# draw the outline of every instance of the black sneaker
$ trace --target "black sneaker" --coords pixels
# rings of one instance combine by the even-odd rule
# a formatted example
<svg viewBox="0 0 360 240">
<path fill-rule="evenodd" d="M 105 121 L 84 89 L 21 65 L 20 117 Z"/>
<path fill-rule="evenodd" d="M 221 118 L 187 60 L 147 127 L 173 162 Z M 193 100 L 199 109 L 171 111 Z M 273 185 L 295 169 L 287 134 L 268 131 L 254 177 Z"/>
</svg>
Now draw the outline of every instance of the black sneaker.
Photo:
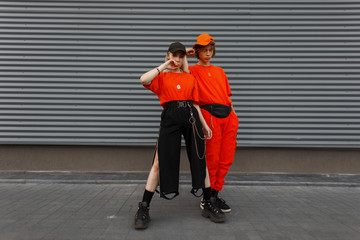
<svg viewBox="0 0 360 240">
<path fill-rule="evenodd" d="M 149 208 L 148 204 L 145 202 L 139 202 L 139 207 L 137 212 L 135 216 L 135 220 L 134 227 L 136 229 L 145 229 L 147 228 L 150 221 Z"/>
<path fill-rule="evenodd" d="M 210 220 L 216 223 L 220 223 L 225 222 L 226 218 L 225 219 L 225 215 L 219 207 L 216 202 L 216 199 L 212 197 L 211 196 L 210 200 L 205 202 L 203 211 L 202 212 L 202 216 L 206 218 L 210 218 Z"/>
<path fill-rule="evenodd" d="M 206 202 L 204 198 L 201 198 L 200 203 L 200 207 L 203 211 L 204 207 L 204 206 Z"/>
<path fill-rule="evenodd" d="M 225 200 L 221 199 L 223 198 L 216 197 L 216 200 L 217 204 L 224 213 L 232 212 L 231 211 L 231 209 L 229 205 L 227 204 L 226 204 Z"/>
</svg>

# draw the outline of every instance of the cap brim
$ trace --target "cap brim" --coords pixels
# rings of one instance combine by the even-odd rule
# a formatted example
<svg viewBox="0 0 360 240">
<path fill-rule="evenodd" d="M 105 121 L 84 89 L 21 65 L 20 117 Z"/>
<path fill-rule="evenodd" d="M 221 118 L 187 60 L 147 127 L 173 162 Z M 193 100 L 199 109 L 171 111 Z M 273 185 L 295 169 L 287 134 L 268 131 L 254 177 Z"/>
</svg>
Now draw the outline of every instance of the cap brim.
<svg viewBox="0 0 360 240">
<path fill-rule="evenodd" d="M 210 41 L 209 43 L 205 44 L 201 44 L 197 43 L 193 45 L 193 49 L 194 48 L 197 46 L 202 46 L 203 47 L 208 45 L 212 42 Z"/>
<path fill-rule="evenodd" d="M 169 51 L 172 53 L 176 53 L 174 52 L 180 51 L 184 53 L 186 53 L 186 51 L 184 49 L 180 48 L 176 48 Z"/>
</svg>

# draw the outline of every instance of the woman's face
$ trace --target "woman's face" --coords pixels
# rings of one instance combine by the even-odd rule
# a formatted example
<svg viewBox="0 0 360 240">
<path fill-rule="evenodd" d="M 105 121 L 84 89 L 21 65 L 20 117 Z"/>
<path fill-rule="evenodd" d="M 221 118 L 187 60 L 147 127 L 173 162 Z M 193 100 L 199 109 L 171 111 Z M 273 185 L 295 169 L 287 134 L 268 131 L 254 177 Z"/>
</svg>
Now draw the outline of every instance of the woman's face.
<svg viewBox="0 0 360 240">
<path fill-rule="evenodd" d="M 169 59 L 174 61 L 174 66 L 176 69 L 180 68 L 183 64 L 185 53 L 181 52 L 182 51 L 178 51 L 174 53 L 169 52 Z"/>
</svg>

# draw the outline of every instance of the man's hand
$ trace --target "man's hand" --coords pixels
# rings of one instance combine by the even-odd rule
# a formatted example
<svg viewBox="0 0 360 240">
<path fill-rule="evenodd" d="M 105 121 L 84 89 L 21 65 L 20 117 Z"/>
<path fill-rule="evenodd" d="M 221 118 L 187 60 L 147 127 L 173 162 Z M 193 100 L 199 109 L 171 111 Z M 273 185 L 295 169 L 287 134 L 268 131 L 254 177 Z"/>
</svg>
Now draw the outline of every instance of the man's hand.
<svg viewBox="0 0 360 240">
<path fill-rule="evenodd" d="M 191 57 L 195 57 L 195 50 L 192 48 L 186 48 L 186 55 Z"/>
</svg>

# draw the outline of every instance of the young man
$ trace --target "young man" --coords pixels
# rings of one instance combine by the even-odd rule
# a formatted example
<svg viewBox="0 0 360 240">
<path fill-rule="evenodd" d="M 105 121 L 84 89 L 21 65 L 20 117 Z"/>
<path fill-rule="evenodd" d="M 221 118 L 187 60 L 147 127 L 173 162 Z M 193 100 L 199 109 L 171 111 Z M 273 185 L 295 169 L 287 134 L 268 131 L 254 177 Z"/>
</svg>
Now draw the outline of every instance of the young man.
<svg viewBox="0 0 360 240">
<path fill-rule="evenodd" d="M 230 97 L 232 94 L 227 77 L 222 68 L 215 66 L 210 63 L 211 59 L 215 56 L 215 39 L 208 34 L 200 34 L 193 49 L 187 49 L 187 54 L 191 56 L 195 56 L 199 59 L 197 64 L 189 67 L 191 74 L 198 80 L 199 96 L 199 104 L 201 108 L 202 114 L 212 131 L 212 138 L 206 141 L 206 158 L 212 190 L 212 197 L 216 198 L 216 202 L 223 212 L 230 212 L 231 208 L 223 199 L 218 196 L 218 192 L 222 190 L 225 182 L 224 179 L 233 161 L 236 148 L 236 139 L 239 121 L 233 107 Z M 204 208 L 205 201 L 201 199 L 200 208 Z"/>
</svg>

